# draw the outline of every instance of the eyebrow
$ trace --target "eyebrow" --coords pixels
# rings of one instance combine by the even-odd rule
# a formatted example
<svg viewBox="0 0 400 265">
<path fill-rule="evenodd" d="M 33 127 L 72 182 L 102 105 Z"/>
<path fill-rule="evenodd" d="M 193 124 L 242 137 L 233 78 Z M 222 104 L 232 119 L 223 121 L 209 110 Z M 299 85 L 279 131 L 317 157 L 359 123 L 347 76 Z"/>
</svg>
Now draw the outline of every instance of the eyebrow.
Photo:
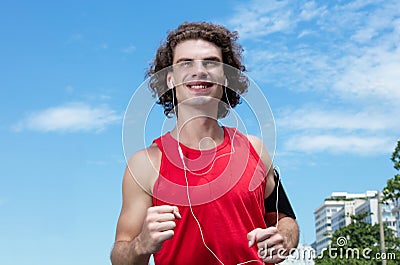
<svg viewBox="0 0 400 265">
<path fill-rule="evenodd" d="M 200 60 L 202 60 L 221 62 L 221 59 L 219 57 L 215 56 L 209 56 L 211 57 L 206 57 L 202 59 L 199 59 Z M 186 61 L 193 61 L 198 59 L 186 58 L 185 57 L 178 59 L 175 63 L 175 64 Z"/>
</svg>

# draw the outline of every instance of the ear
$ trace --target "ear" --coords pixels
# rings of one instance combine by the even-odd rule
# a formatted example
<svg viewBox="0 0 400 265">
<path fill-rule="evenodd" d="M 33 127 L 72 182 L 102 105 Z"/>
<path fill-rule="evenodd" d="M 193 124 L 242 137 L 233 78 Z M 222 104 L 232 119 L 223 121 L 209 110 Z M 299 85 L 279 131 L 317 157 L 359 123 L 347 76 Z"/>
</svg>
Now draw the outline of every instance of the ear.
<svg viewBox="0 0 400 265">
<path fill-rule="evenodd" d="M 169 72 L 168 74 L 167 72 L 167 77 L 166 79 L 167 85 L 169 89 L 173 89 L 175 87 L 174 83 L 174 79 L 173 76 L 171 72 Z"/>
</svg>

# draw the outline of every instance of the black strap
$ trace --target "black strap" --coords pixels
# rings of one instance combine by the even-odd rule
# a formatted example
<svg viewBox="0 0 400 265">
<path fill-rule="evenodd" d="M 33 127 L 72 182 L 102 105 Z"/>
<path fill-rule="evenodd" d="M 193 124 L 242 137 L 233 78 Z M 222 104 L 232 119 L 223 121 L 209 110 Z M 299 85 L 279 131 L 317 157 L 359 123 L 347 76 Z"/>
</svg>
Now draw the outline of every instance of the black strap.
<svg viewBox="0 0 400 265">
<path fill-rule="evenodd" d="M 296 216 L 288 198 L 282 184 L 280 180 L 280 177 L 278 171 L 274 168 L 275 187 L 273 191 L 269 197 L 264 200 L 265 207 L 265 211 L 268 212 L 276 212 L 277 187 L 278 182 L 279 182 L 278 195 L 278 212 L 283 213 L 290 217 L 291 217 L 296 220 Z"/>
</svg>

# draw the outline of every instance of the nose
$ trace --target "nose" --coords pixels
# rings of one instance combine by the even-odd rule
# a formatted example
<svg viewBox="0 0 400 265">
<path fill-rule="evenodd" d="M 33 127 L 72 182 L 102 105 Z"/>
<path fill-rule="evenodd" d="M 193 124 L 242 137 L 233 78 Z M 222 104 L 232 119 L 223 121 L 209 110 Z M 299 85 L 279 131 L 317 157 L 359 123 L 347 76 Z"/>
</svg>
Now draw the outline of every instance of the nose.
<svg viewBox="0 0 400 265">
<path fill-rule="evenodd" d="M 196 60 L 195 62 L 194 60 L 194 65 L 192 75 L 192 77 L 201 78 L 206 78 L 208 74 L 207 71 L 207 70 L 204 65 L 203 60 Z"/>
</svg>

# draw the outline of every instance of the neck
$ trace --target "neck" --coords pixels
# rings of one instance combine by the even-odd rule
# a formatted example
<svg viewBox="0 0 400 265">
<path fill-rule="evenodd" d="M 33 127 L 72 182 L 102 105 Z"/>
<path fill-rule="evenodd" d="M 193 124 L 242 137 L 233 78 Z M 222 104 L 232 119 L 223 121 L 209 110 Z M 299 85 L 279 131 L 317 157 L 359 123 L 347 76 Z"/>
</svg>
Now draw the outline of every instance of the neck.
<svg viewBox="0 0 400 265">
<path fill-rule="evenodd" d="M 183 119 L 180 111 L 175 128 L 171 131 L 171 135 L 181 143 L 193 149 L 198 149 L 202 150 L 211 149 L 223 142 L 224 136 L 224 132 L 217 122 L 216 118 L 212 117 L 199 116 L 188 119 Z"/>
</svg>

